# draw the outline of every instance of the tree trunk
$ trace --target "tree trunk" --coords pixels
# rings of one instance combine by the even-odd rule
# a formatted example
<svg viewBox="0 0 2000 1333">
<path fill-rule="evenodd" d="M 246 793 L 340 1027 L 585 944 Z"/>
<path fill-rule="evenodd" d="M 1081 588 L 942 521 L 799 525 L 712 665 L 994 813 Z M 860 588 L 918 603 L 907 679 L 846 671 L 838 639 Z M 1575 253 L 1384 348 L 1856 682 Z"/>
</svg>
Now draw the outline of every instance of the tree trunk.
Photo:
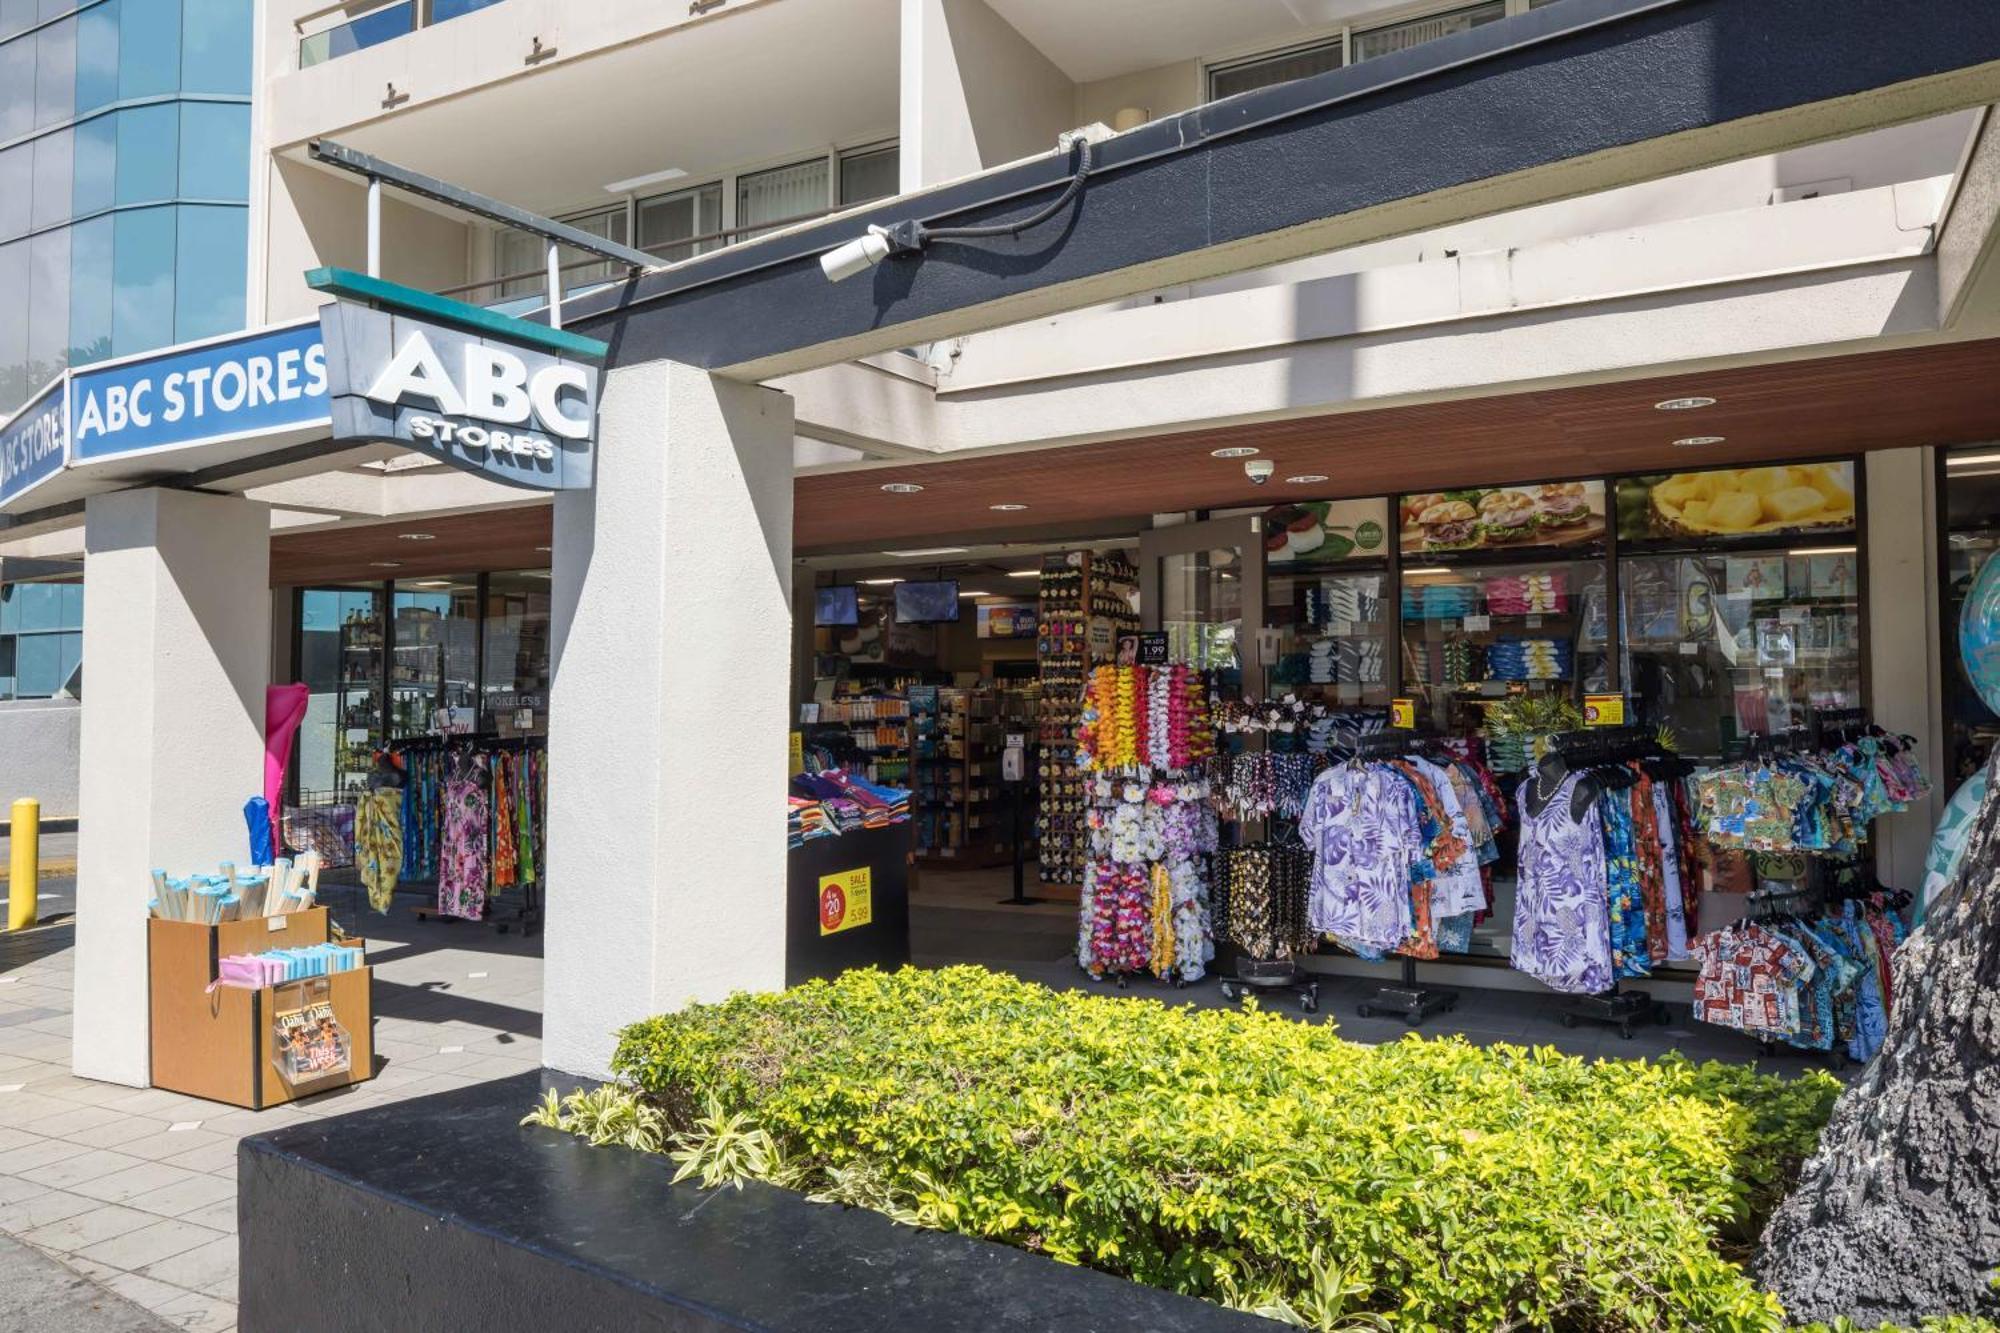
<svg viewBox="0 0 2000 1333">
<path fill-rule="evenodd" d="M 1913 1324 L 1926 1314 L 2000 1314 L 2000 1298 L 1989 1283 L 2000 1264 L 2000 982 L 2000 782 L 1995 782 L 1976 816 L 1962 863 L 1920 929 L 1896 955 L 1894 1004 L 1884 1047 L 1859 1079 L 1842 1095 L 1796 1190 L 1778 1209 L 1766 1230 L 1756 1273 L 1797 1321 L 1846 1315 L 1869 1327 L 1884 1321 Z"/>
</svg>

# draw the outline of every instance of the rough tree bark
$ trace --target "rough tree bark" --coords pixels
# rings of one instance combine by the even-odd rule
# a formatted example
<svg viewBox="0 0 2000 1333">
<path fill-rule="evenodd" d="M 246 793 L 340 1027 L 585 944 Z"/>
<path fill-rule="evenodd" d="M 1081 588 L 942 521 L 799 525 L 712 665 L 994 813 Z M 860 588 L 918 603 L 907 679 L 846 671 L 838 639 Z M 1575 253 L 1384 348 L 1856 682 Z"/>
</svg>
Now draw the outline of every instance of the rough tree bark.
<svg viewBox="0 0 2000 1333">
<path fill-rule="evenodd" d="M 1756 1273 L 1796 1320 L 1829 1320 L 1844 1314 L 1869 1327 L 1883 1321 L 1914 1324 L 1925 1314 L 2000 1314 L 2000 1299 L 1989 1284 L 2000 1263 L 2000 783 L 1993 783 L 1973 824 L 1960 869 L 1897 959 L 1895 1001 L 1885 1045 L 1860 1079 L 1843 1094 L 1795 1192 L 1777 1210 L 1765 1234 Z"/>
</svg>

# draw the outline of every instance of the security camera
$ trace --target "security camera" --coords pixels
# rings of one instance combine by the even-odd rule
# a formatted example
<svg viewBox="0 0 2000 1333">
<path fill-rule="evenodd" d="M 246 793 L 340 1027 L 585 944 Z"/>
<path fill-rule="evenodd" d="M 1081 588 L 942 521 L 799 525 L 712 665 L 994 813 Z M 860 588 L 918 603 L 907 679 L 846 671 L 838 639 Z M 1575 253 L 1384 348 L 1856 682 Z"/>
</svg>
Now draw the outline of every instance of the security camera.
<svg viewBox="0 0 2000 1333">
<path fill-rule="evenodd" d="M 1261 486 L 1268 482 L 1275 470 L 1275 464 L 1272 460 L 1261 458 L 1252 458 L 1245 461 L 1243 465 L 1246 476 L 1253 484 Z"/>
<path fill-rule="evenodd" d="M 865 235 L 822 255 L 820 260 L 823 271 L 828 281 L 837 283 L 873 267 L 889 255 L 892 249 L 886 229 L 879 226 L 871 226 Z"/>
</svg>

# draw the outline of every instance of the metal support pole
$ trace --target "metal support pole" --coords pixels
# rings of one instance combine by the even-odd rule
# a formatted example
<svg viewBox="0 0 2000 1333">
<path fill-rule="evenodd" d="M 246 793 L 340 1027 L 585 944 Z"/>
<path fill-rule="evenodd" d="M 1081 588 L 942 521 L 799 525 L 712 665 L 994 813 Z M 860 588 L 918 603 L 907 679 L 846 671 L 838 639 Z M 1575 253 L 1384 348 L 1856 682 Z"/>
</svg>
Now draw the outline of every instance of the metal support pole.
<svg viewBox="0 0 2000 1333">
<path fill-rule="evenodd" d="M 366 221 L 366 275 L 377 278 L 381 277 L 381 183 L 378 177 L 369 177 L 367 186 Z"/>
<path fill-rule="evenodd" d="M 9 835 L 10 853 L 10 872 L 8 900 L 8 930 L 17 931 L 35 926 L 38 918 L 39 838 L 39 801 L 33 798 L 21 798 L 12 803 Z"/>
<path fill-rule="evenodd" d="M 547 260 L 548 321 L 551 329 L 562 328 L 562 285 L 560 265 L 560 246 L 554 241 L 549 241 L 546 252 Z"/>
</svg>

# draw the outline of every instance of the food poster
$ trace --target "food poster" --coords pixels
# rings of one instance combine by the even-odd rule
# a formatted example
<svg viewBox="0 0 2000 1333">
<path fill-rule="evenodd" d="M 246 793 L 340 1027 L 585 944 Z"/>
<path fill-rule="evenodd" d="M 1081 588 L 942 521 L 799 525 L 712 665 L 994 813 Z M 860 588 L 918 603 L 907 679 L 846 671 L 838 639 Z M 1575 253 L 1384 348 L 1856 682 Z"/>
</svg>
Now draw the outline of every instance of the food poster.
<svg viewBox="0 0 2000 1333">
<path fill-rule="evenodd" d="M 1351 560 L 1381 558 L 1387 554 L 1388 500 L 1380 498 L 1290 503 L 1273 506 L 1263 516 L 1267 565 L 1308 568 Z"/>
<path fill-rule="evenodd" d="M 1853 463 L 1848 461 L 1648 475 L 1621 479 L 1617 484 L 1618 535 L 1622 541 L 1735 538 L 1852 530 L 1856 517 Z"/>
<path fill-rule="evenodd" d="M 1411 494 L 1399 498 L 1400 551 L 1406 556 L 1427 556 L 1459 551 L 1503 551 L 1514 548 L 1568 547 L 1600 542 L 1606 534 L 1606 495 L 1603 481 L 1592 480 Z"/>
</svg>

